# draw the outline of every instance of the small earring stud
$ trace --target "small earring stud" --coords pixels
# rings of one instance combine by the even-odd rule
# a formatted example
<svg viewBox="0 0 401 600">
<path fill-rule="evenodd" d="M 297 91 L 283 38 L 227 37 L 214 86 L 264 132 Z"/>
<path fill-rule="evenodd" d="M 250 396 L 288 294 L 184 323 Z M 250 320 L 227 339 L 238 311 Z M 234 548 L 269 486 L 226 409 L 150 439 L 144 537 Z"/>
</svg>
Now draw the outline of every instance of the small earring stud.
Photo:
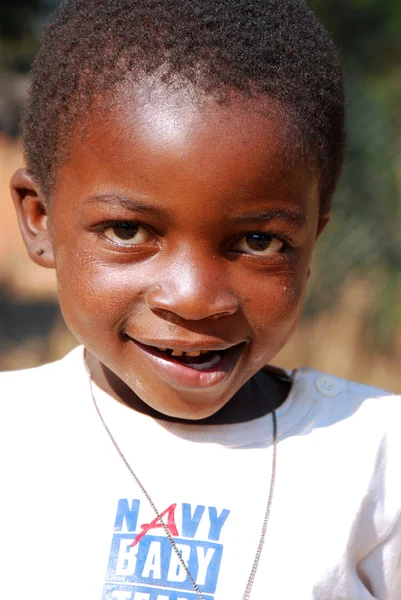
<svg viewBox="0 0 401 600">
<path fill-rule="evenodd" d="M 41 256 L 44 252 L 44 249 L 42 248 L 36 250 L 37 255 Z"/>
</svg>

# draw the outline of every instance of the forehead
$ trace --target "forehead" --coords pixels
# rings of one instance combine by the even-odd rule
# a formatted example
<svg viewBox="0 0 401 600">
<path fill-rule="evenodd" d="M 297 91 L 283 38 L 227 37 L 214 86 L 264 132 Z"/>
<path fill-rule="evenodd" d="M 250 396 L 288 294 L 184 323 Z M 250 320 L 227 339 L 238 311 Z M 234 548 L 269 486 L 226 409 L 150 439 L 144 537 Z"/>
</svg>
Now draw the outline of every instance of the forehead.
<svg viewBox="0 0 401 600">
<path fill-rule="evenodd" d="M 83 194 L 100 181 L 100 186 L 115 185 L 142 188 L 174 194 L 176 189 L 196 187 L 209 201 L 217 191 L 238 197 L 252 193 L 253 189 L 268 184 L 269 191 L 276 190 L 278 194 L 292 176 L 299 184 L 311 182 L 312 170 L 301 157 L 298 131 L 291 118 L 281 106 L 265 97 L 257 98 L 245 98 L 234 94 L 221 103 L 210 97 L 200 96 L 191 86 L 169 86 L 154 79 L 122 85 L 112 97 L 96 99 L 84 126 L 84 132 L 76 130 L 73 136 L 69 160 L 60 170 L 57 187 L 76 184 Z"/>
</svg>

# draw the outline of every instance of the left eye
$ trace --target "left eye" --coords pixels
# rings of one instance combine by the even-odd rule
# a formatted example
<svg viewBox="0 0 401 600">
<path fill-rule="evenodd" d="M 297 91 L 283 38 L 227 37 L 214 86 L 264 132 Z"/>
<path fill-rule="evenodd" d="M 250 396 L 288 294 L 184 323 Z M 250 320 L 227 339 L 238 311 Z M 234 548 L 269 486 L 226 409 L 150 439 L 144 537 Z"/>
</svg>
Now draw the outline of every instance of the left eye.
<svg viewBox="0 0 401 600">
<path fill-rule="evenodd" d="M 264 233 L 252 233 L 244 236 L 236 242 L 234 250 L 241 253 L 254 255 L 265 256 L 279 252 L 283 246 L 283 242 L 279 239 L 270 234 Z"/>
<path fill-rule="evenodd" d="M 116 244 L 129 246 L 142 244 L 148 242 L 151 238 L 151 234 L 143 227 L 134 223 L 121 223 L 109 226 L 102 230 L 102 235 L 108 240 Z"/>
</svg>

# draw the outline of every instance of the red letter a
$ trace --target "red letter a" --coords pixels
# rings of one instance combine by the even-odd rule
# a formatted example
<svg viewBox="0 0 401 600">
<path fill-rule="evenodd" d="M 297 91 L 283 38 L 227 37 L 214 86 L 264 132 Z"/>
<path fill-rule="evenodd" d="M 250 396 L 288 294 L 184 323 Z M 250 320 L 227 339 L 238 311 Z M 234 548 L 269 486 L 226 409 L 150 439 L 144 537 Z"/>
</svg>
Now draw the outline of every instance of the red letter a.
<svg viewBox="0 0 401 600">
<path fill-rule="evenodd" d="M 168 514 L 167 521 L 166 525 L 170 532 L 172 536 L 179 536 L 175 521 L 175 512 L 176 504 L 172 504 L 149 524 L 144 524 L 140 525 L 142 532 L 138 534 L 134 541 L 132 543 L 130 547 L 137 545 L 142 538 L 152 529 L 159 528 L 163 527 L 159 520 Z"/>
</svg>

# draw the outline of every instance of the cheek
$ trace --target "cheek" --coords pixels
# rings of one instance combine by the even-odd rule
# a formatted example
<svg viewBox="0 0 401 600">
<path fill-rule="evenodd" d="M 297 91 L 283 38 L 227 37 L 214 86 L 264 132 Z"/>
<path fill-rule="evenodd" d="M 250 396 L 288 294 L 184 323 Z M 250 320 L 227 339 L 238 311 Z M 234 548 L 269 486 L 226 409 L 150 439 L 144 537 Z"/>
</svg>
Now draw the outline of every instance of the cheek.
<svg viewBox="0 0 401 600">
<path fill-rule="evenodd" d="M 57 260 L 57 276 L 60 305 L 65 319 L 72 332 L 82 341 L 83 336 L 97 337 L 104 338 L 107 334 L 119 330 L 124 322 L 127 315 L 135 306 L 137 302 L 142 296 L 142 286 L 139 278 L 135 276 L 135 270 L 126 266 L 112 267 L 107 267 L 91 255 L 79 254 L 65 259 Z"/>
<path fill-rule="evenodd" d="M 306 291 L 307 272 L 300 268 L 296 273 L 289 273 L 285 276 L 273 277 L 268 276 L 263 280 L 253 282 L 253 295 L 245 297 L 243 306 L 246 317 L 252 328 L 254 343 L 259 352 L 268 347 L 272 356 L 280 350 L 285 343 L 297 324 L 301 315 Z"/>
</svg>

